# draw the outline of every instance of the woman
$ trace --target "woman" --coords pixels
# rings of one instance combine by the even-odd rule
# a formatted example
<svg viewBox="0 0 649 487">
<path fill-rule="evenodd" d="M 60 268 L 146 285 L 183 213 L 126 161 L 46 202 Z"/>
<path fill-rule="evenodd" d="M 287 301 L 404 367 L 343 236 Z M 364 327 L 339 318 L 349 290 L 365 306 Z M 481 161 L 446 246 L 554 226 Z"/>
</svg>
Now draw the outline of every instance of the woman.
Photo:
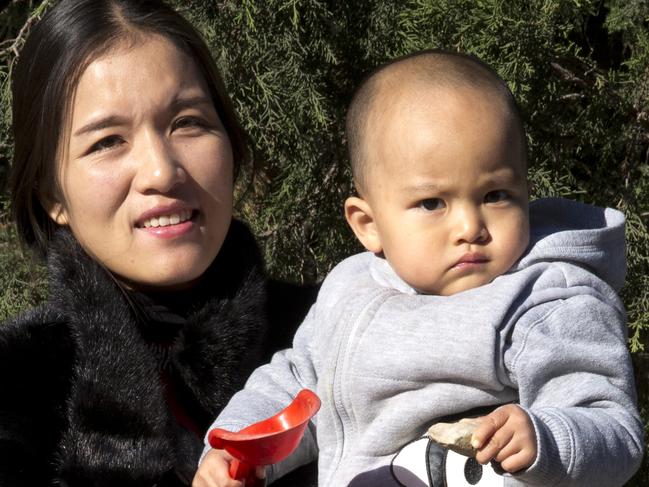
<svg viewBox="0 0 649 487">
<path fill-rule="evenodd" d="M 20 56 L 13 82 L 14 159 L 11 180 L 14 215 L 21 240 L 47 258 L 50 275 L 49 302 L 0 326 L 0 485 L 23 486 L 189 486 L 196 468 L 207 426 L 252 370 L 278 348 L 288 345 L 294 328 L 312 298 L 312 291 L 265 281 L 257 247 L 247 228 L 232 219 L 233 182 L 249 151 L 209 52 L 195 30 L 174 11 L 154 0 L 63 0 L 35 26 Z M 307 485 L 312 470 L 307 467 L 284 485 Z"/>
</svg>

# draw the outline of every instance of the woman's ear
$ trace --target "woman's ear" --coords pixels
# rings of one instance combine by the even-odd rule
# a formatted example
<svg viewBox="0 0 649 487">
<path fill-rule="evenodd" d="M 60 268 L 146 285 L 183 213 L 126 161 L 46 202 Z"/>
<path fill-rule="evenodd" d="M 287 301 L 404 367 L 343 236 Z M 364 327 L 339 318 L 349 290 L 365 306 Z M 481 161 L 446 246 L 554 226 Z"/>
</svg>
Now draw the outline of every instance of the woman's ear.
<svg viewBox="0 0 649 487">
<path fill-rule="evenodd" d="M 64 205 L 56 198 L 48 192 L 48 194 L 41 192 L 39 199 L 43 207 L 49 215 L 52 220 L 59 225 L 63 226 L 68 225 L 68 217 L 67 212 Z"/>
<path fill-rule="evenodd" d="M 371 207 L 367 201 L 359 197 L 348 197 L 344 204 L 345 216 L 347 221 L 357 238 L 367 250 L 376 254 L 383 251 L 380 237 Z"/>
</svg>

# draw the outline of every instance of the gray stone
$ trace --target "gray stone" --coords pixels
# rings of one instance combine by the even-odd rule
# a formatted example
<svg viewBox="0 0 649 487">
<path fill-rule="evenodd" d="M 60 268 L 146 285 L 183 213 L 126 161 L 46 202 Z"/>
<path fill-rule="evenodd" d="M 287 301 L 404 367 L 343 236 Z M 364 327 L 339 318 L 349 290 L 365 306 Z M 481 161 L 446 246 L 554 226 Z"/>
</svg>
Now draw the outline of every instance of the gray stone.
<svg viewBox="0 0 649 487">
<path fill-rule="evenodd" d="M 436 423 L 429 428 L 427 433 L 429 438 L 433 441 L 451 450 L 463 455 L 472 457 L 476 455 L 476 450 L 471 445 L 471 438 L 479 423 L 476 419 L 470 418 L 466 418 L 454 423 Z"/>
</svg>

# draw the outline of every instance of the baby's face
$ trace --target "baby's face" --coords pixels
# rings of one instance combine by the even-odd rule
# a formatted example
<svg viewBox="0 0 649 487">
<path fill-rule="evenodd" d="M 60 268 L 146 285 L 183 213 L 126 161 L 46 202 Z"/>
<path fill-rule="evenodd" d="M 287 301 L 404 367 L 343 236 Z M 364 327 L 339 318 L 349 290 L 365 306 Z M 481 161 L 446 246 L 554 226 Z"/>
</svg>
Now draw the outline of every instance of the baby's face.
<svg viewBox="0 0 649 487">
<path fill-rule="evenodd" d="M 399 276 L 415 289 L 428 294 L 449 295 L 488 283 L 508 270 L 522 255 L 529 241 L 528 202 L 526 168 L 520 138 L 500 102 L 473 89 L 429 89 L 402 95 L 384 111 L 378 110 L 371 121 L 367 149 L 369 163 L 366 200 L 371 207 L 382 252 Z"/>
</svg>

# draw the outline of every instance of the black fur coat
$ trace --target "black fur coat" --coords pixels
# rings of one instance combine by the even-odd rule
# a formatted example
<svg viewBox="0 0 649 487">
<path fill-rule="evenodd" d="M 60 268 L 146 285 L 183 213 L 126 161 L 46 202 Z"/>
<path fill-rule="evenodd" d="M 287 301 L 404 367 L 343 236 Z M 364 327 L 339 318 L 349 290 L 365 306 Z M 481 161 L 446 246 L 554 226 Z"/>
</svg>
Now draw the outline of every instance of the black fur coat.
<svg viewBox="0 0 649 487">
<path fill-rule="evenodd" d="M 48 303 L 0 325 L 0 486 L 25 487 L 51 486 L 181 486 L 190 484 L 202 447 L 202 439 L 179 424 L 168 406 L 157 357 L 142 335 L 141 317 L 130 295 L 117 286 L 109 274 L 85 254 L 67 231 L 58 232 L 49 251 L 50 295 Z M 184 310 L 184 324 L 167 348 L 166 369 L 176 390 L 191 400 L 193 421 L 204 431 L 234 392 L 241 388 L 252 369 L 266 361 L 277 348 L 288 346 L 297 325 L 315 297 L 314 290 L 268 281 L 264 276 L 257 247 L 247 228 L 234 221 L 222 249 Z M 311 464 L 282 481 L 281 485 L 314 485 L 315 467 Z"/>
</svg>

